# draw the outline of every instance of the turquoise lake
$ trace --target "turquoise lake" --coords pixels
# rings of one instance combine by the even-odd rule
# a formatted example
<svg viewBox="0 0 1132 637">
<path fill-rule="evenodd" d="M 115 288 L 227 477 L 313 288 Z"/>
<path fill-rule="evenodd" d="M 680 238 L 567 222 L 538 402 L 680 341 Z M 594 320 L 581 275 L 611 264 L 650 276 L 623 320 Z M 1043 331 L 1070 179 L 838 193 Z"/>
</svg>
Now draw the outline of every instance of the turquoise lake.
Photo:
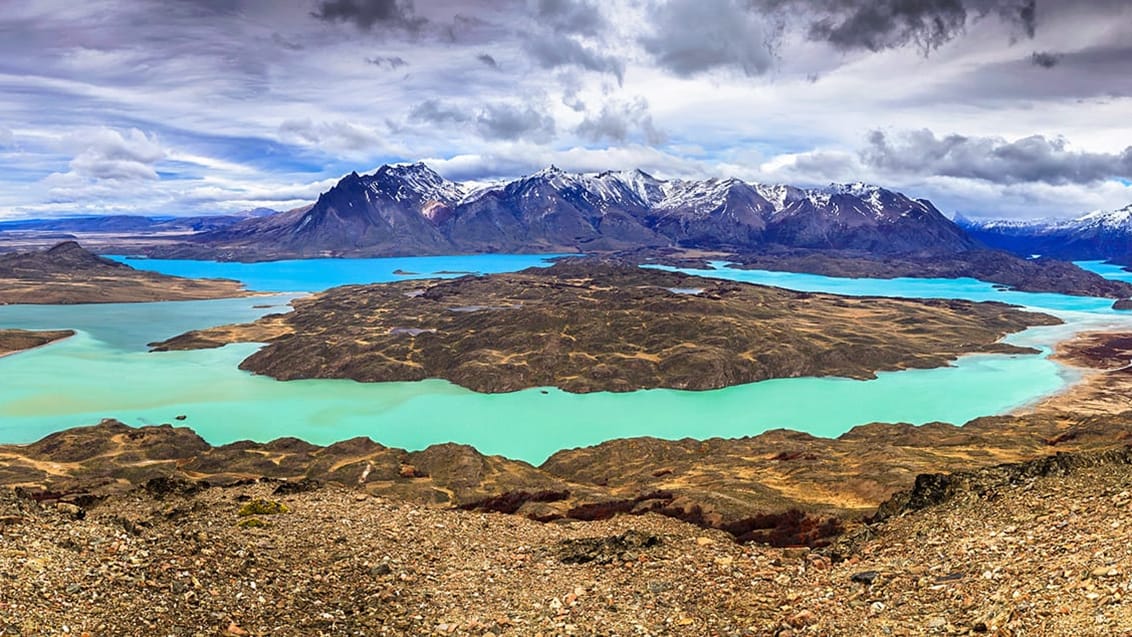
<svg viewBox="0 0 1132 637">
<path fill-rule="evenodd" d="M 667 438 L 740 437 L 782 427 L 833 437 L 856 425 L 876 421 L 923 423 L 934 421 L 961 423 L 978 416 L 1006 413 L 1065 387 L 1077 374 L 1045 358 L 1051 345 L 1080 330 L 1132 328 L 1132 314 L 1111 311 L 1111 301 L 1059 295 L 1004 292 L 980 281 L 919 279 L 855 280 L 796 274 L 720 269 L 695 273 L 797 289 L 861 295 L 939 297 L 1007 301 L 1062 316 L 1067 325 L 1031 329 L 1011 337 L 1009 342 L 1038 347 L 1042 356 L 973 355 L 959 359 L 952 367 L 884 373 L 872 381 L 825 378 L 781 379 L 705 392 L 664 390 L 576 395 L 550 388 L 495 395 L 478 394 L 443 381 L 369 384 L 332 380 L 282 382 L 241 372 L 236 366 L 258 346 L 239 345 L 199 352 L 146 353 L 145 344 L 192 329 L 253 319 L 265 313 L 284 311 L 294 294 L 342 284 L 405 278 L 394 270 L 427 277 L 439 272 L 500 272 L 548 264 L 540 255 L 478 255 L 462 257 L 344 260 L 327 259 L 258 264 L 126 259 L 135 267 L 182 275 L 238 278 L 254 289 L 292 294 L 213 301 L 65 306 L 0 306 L 0 327 L 76 329 L 75 338 L 0 359 L 0 442 L 31 442 L 51 432 L 112 417 L 132 425 L 174 422 L 177 415 L 213 444 L 294 436 L 322 444 L 364 434 L 386 445 L 416 449 L 449 440 L 473 445 L 482 451 L 539 463 L 556 450 L 594 444 L 613 438 L 648 435 Z M 1115 279 L 1127 275 L 1100 264 L 1082 264 Z"/>
<path fill-rule="evenodd" d="M 440 256 L 394 258 L 289 260 L 251 263 L 151 259 L 116 256 L 112 258 L 136 268 L 157 271 L 165 274 L 195 278 L 227 278 L 242 281 L 248 289 L 267 292 L 314 292 L 341 285 L 384 282 L 420 278 L 452 278 L 468 274 L 484 274 L 517 271 L 530 267 L 550 265 L 547 260 L 561 255 L 498 254 L 494 255 Z"/>
</svg>

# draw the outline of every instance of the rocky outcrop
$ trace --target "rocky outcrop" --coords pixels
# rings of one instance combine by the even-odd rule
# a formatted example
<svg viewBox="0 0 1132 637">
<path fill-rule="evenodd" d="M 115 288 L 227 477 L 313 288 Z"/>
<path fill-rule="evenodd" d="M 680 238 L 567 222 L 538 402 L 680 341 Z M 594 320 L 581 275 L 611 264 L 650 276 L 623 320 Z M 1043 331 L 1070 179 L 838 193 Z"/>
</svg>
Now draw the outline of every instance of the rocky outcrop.
<svg viewBox="0 0 1132 637">
<path fill-rule="evenodd" d="M 1004 464 L 975 471 L 967 471 L 948 474 L 923 474 L 917 477 L 912 488 L 898 493 L 880 505 L 872 520 L 878 522 L 900 515 L 945 503 L 960 495 L 973 493 L 986 497 L 997 489 L 1018 484 L 1038 477 L 1065 476 L 1078 469 L 1110 465 L 1132 465 L 1132 447 L 1123 447 L 1104 451 L 1089 453 L 1060 453 L 1025 462 Z"/>
<path fill-rule="evenodd" d="M 773 378 L 816 376 L 871 378 L 880 370 L 941 367 L 962 354 L 977 352 L 1025 353 L 1029 351 L 998 342 L 1005 335 L 1033 325 L 1057 324 L 1057 319 L 995 303 L 843 297 L 805 293 L 600 262 L 566 260 L 550 268 L 537 268 L 519 273 L 338 288 L 294 303 L 294 313 L 270 316 L 251 326 L 230 326 L 190 333 L 155 345 L 155 349 L 195 349 L 235 341 L 271 343 L 241 363 L 241 368 L 280 379 L 345 378 L 366 382 L 443 378 L 480 392 L 506 392 L 552 385 L 572 392 L 627 391 L 645 388 L 712 389 Z M 264 327 L 270 324 L 279 335 L 264 340 Z"/>
<path fill-rule="evenodd" d="M 17 486 L 35 500 L 86 504 L 143 485 L 155 498 L 195 491 L 207 485 L 234 485 L 266 480 L 279 495 L 302 493 L 332 482 L 395 500 L 475 511 L 506 513 L 541 521 L 599 521 L 622 515 L 657 514 L 728 533 L 739 540 L 784 545 L 820 545 L 874 513 L 879 505 L 904 489 L 919 489 L 908 501 L 938 502 L 954 485 L 972 482 L 965 477 L 923 477 L 919 475 L 960 472 L 1012 462 L 1024 462 L 1057 453 L 1123 449 L 1129 442 L 1131 415 L 1084 418 L 1058 414 L 976 419 L 965 426 L 874 424 L 857 428 L 834 440 L 775 430 L 751 438 L 670 441 L 647 438 L 615 440 L 592 447 L 560 451 L 539 467 L 497 456 L 485 456 L 465 445 L 443 444 L 416 451 L 389 448 L 362 437 L 322 447 L 288 437 L 265 443 L 247 441 L 212 447 L 188 428 L 168 426 L 134 428 L 114 421 L 59 432 L 33 444 L 0 446 L 0 485 Z M 1056 466 L 1064 460 L 1043 460 Z"/>
</svg>

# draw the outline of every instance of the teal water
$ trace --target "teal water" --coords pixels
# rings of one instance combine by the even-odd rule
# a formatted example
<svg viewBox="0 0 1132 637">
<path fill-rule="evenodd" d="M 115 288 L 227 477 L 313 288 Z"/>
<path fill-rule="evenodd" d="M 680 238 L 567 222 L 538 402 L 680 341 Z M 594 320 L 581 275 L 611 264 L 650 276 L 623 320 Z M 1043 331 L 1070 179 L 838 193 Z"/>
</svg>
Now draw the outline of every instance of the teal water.
<svg viewBox="0 0 1132 637">
<path fill-rule="evenodd" d="M 904 278 L 886 279 L 861 279 L 832 277 L 819 275 L 759 270 L 740 270 L 727 267 L 725 261 L 710 262 L 714 269 L 706 270 L 660 266 L 646 266 L 705 276 L 811 292 L 825 292 L 854 296 L 877 296 L 923 298 L 952 298 L 976 301 L 997 301 L 1041 309 L 1045 311 L 1071 311 L 1110 314 L 1116 312 L 1111 309 L 1112 300 L 1047 293 L 1030 293 L 999 289 L 994 284 L 970 278 L 948 279 Z M 1129 278 L 1132 282 L 1132 273 L 1125 273 Z"/>
<path fill-rule="evenodd" d="M 1096 273 L 1106 278 L 1128 282 L 1132 282 L 1132 272 L 1125 270 L 1123 266 L 1110 264 L 1100 261 L 1080 261 L 1074 263 L 1082 268 Z"/>
<path fill-rule="evenodd" d="M 123 256 L 109 257 L 139 269 L 151 270 L 165 274 L 194 278 L 228 278 L 244 282 L 248 289 L 267 292 L 321 291 L 339 285 L 383 282 L 424 278 L 451 278 L 467 274 L 486 274 L 516 271 L 531 267 L 549 265 L 551 258 L 566 255 L 548 254 L 478 254 L 480 255 L 345 259 L 330 258 L 249 263 L 151 259 Z"/>
<path fill-rule="evenodd" d="M 855 425 L 876 421 L 922 423 L 937 421 L 961 423 L 978 416 L 1004 413 L 1065 387 L 1075 374 L 1045 358 L 1052 344 L 1081 329 L 1132 328 L 1132 315 L 1111 312 L 1107 301 L 1063 296 L 1000 292 L 988 284 L 967 280 L 859 280 L 722 269 L 702 273 L 799 289 L 857 294 L 1005 300 L 1052 311 L 1068 321 L 1066 325 L 1031 329 L 1011 337 L 1010 342 L 1041 348 L 1043 355 L 977 355 L 960 358 L 953 367 L 883 373 L 874 381 L 804 378 L 775 380 L 704 392 L 664 390 L 576 395 L 545 388 L 498 395 L 480 395 L 440 380 L 411 383 L 362 384 L 336 380 L 280 382 L 242 372 L 236 366 L 258 346 L 241 345 L 196 352 L 146 353 L 144 344 L 191 329 L 251 319 L 263 313 L 279 312 L 292 295 L 215 301 L 82 306 L 0 306 L 0 327 L 78 329 L 76 338 L 0 359 L 0 442 L 31 442 L 51 432 L 112 417 L 132 425 L 172 422 L 177 415 L 213 444 L 294 436 L 322 444 L 364 434 L 386 445 L 418 449 L 434 443 L 453 441 L 473 445 L 482 451 L 538 463 L 558 449 L 595 444 L 613 438 L 648 435 L 666 438 L 740 437 L 783 426 L 821 436 L 836 436 Z M 253 288 L 291 290 L 341 284 L 348 277 L 388 277 L 395 268 L 429 274 L 428 268 L 385 263 L 382 268 L 338 260 L 317 260 L 310 271 L 279 274 L 265 270 L 244 280 Z M 538 264 L 542 258 L 525 256 L 513 261 L 480 257 L 451 257 L 440 270 L 490 271 Z M 240 265 L 173 261 L 183 274 L 230 277 Z M 169 271 L 168 262 L 132 261 L 132 265 Z"/>
</svg>

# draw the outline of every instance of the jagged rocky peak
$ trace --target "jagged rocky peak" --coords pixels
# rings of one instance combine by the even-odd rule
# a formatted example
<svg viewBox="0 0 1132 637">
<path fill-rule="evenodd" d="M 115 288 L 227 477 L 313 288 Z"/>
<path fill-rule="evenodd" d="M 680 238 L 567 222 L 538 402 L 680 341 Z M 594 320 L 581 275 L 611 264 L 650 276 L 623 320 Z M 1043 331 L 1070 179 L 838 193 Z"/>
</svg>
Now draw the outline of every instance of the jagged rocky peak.
<svg viewBox="0 0 1132 637">
<path fill-rule="evenodd" d="M 383 194 L 399 201 L 415 199 L 422 203 L 435 202 L 451 205 L 459 201 L 465 195 L 465 189 L 461 184 L 447 180 L 422 162 L 403 164 L 387 164 L 378 169 L 369 180 L 370 189 L 377 193 Z"/>
<path fill-rule="evenodd" d="M 549 164 L 549 165 L 533 174 L 532 177 L 546 177 L 561 176 L 570 174 L 560 168 L 554 164 Z"/>
<path fill-rule="evenodd" d="M 859 181 L 850 183 L 832 183 L 822 190 L 832 194 L 846 194 L 859 197 L 866 197 L 885 190 L 878 186 Z"/>
<path fill-rule="evenodd" d="M 598 175 L 599 180 L 619 184 L 631 191 L 643 204 L 652 205 L 663 199 L 665 182 L 640 169 L 625 171 L 607 171 Z"/>
<path fill-rule="evenodd" d="M 525 179 L 530 181 L 534 180 L 545 181 L 557 187 L 561 187 L 573 183 L 583 175 L 568 172 L 552 164 L 530 175 Z"/>
<path fill-rule="evenodd" d="M 754 212 L 760 214 L 770 210 L 771 204 L 761 197 L 755 188 L 749 184 L 736 178 L 712 178 L 702 181 L 671 180 L 663 184 L 664 197 L 656 203 L 657 208 L 668 211 L 685 211 L 697 217 L 708 215 L 728 205 L 731 200 L 736 199 Z"/>
<path fill-rule="evenodd" d="M 805 198 L 806 194 L 804 190 L 790 185 L 757 183 L 752 185 L 756 192 L 773 206 L 773 210 L 776 212 L 782 211 L 792 204 Z"/>
<path fill-rule="evenodd" d="M 972 248 L 970 239 L 931 205 L 876 186 L 860 183 L 805 190 L 788 185 L 754 184 L 732 176 L 700 179 L 662 179 L 639 169 L 577 174 L 552 165 L 528 175 L 495 182 L 456 182 L 447 179 L 422 162 L 384 165 L 370 175 L 348 174 L 305 215 L 252 220 L 202 238 L 217 245 L 236 242 L 243 250 L 255 236 L 263 237 L 260 250 L 283 254 L 444 254 L 456 251 L 615 250 L 643 247 L 676 246 L 742 250 L 773 244 L 789 247 L 872 250 L 884 253 L 929 250 L 951 252 Z"/>
<path fill-rule="evenodd" d="M 906 217 L 912 214 L 924 215 L 946 219 L 929 201 L 922 199 L 914 199 L 902 193 L 879 186 L 858 181 L 850 183 L 832 183 L 825 187 L 807 192 L 807 197 L 820 205 L 833 208 L 834 212 L 842 212 L 844 208 L 837 203 L 842 198 L 852 198 L 850 209 L 862 213 L 871 213 L 879 220 Z"/>
</svg>

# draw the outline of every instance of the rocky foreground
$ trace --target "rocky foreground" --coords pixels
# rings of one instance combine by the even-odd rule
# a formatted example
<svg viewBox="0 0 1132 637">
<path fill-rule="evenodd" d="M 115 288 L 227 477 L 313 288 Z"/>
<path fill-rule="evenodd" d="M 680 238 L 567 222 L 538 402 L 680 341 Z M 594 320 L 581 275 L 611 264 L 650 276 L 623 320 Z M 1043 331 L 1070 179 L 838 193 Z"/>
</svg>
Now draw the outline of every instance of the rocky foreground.
<svg viewBox="0 0 1132 637">
<path fill-rule="evenodd" d="M 190 279 L 137 270 L 127 265 L 97 256 L 71 240 L 42 251 L 21 253 L 0 254 L 0 304 L 54 304 L 109 303 L 199 300 L 248 296 L 248 292 L 238 281 L 219 279 Z"/>
<path fill-rule="evenodd" d="M 240 368 L 280 379 L 347 378 L 365 382 L 402 381 L 442 378 L 480 392 L 500 392 L 552 385 L 571 392 L 626 391 L 649 388 L 712 389 L 774 378 L 820 376 L 872 379 L 877 371 L 944 366 L 961 355 L 975 352 L 1034 353 L 999 341 L 1003 336 L 1036 325 L 1058 324 L 1059 319 L 996 303 L 849 297 L 798 292 L 590 260 L 567 260 L 550 267 L 490 276 L 339 287 L 294 303 L 295 312 L 268 316 L 253 324 L 195 331 L 154 345 L 157 350 L 209 348 L 236 341 L 270 343 L 242 363 Z"/>
<path fill-rule="evenodd" d="M 678 635 L 1123 635 L 1132 629 L 1132 451 L 1122 447 L 1108 452 L 1068 455 L 952 476 L 925 476 L 882 508 L 883 518 L 821 551 L 736 544 L 724 532 L 705 530 L 660 515 L 620 516 L 592 523 L 541 523 L 520 517 L 426 507 L 352 488 L 308 482 L 259 481 L 219 487 L 178 479 L 153 479 L 136 489 L 98 500 L 19 490 L 0 493 L 0 634 L 23 635 Z"/>
</svg>

